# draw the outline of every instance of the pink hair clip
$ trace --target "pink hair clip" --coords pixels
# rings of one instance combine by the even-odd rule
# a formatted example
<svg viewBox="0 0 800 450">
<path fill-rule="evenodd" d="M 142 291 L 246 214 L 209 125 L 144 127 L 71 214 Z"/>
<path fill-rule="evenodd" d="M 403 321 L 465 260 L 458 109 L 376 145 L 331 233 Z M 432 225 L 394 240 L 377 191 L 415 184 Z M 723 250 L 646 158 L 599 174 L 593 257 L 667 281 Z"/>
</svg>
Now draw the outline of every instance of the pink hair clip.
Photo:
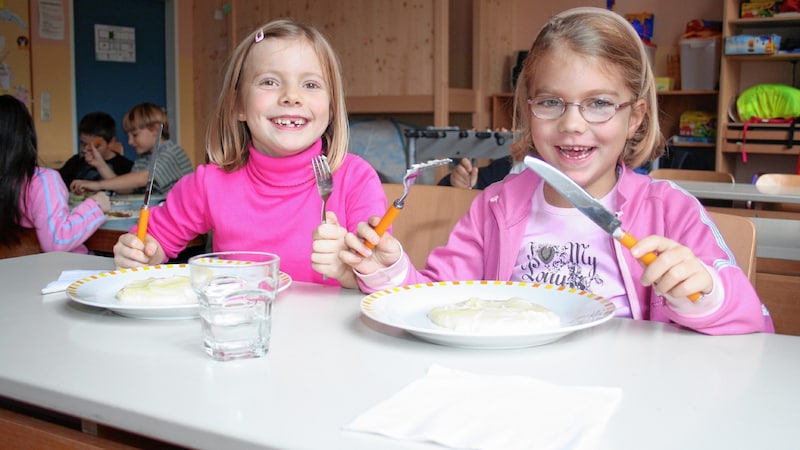
<svg viewBox="0 0 800 450">
<path fill-rule="evenodd" d="M 255 42 L 257 43 L 263 40 L 265 36 L 263 30 L 259 30 L 255 37 Z"/>
</svg>

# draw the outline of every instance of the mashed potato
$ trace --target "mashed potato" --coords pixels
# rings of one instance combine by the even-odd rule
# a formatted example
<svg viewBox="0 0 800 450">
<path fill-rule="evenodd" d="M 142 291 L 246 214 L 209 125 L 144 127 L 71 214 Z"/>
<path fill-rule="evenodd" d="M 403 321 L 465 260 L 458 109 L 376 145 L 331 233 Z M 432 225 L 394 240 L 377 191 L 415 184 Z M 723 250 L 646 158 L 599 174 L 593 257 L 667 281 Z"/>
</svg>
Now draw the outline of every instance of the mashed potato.
<svg viewBox="0 0 800 450">
<path fill-rule="evenodd" d="M 544 307 L 521 298 L 510 298 L 506 300 L 490 300 L 475 298 L 471 298 L 461 302 L 434 308 L 428 313 L 428 317 L 437 325 L 460 332 L 467 332 L 485 334 L 522 334 L 558 328 L 560 324 L 560 318 L 556 313 Z"/>
<path fill-rule="evenodd" d="M 165 278 L 149 278 L 132 282 L 128 284 L 118 291 L 116 296 L 119 302 L 124 304 L 139 305 L 176 305 L 197 303 L 197 298 L 191 287 L 189 276 L 174 276 Z"/>
</svg>

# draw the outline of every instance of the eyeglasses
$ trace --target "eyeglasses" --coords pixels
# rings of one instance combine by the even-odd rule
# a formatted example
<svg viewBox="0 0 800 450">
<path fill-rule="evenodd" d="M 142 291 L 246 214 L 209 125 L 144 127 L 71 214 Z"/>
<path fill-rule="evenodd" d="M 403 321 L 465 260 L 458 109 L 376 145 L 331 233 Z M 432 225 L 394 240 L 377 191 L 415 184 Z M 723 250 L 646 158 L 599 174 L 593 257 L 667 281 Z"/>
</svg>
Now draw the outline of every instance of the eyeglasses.
<svg viewBox="0 0 800 450">
<path fill-rule="evenodd" d="M 607 122 L 616 115 L 617 110 L 631 105 L 633 101 L 617 104 L 607 99 L 601 98 L 589 98 L 585 99 L 580 102 L 565 102 L 563 98 L 557 97 L 536 97 L 527 100 L 531 111 L 538 119 L 551 120 L 557 119 L 563 115 L 567 106 L 571 105 L 578 106 L 580 114 L 586 122 L 595 124 Z"/>
</svg>

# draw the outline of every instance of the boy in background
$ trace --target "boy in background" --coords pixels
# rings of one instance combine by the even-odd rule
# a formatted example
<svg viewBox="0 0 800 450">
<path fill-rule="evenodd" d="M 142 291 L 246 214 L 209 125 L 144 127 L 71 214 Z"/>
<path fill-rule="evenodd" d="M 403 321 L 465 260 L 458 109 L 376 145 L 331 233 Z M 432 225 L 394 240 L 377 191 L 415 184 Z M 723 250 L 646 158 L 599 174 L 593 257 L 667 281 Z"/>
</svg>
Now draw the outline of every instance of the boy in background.
<svg viewBox="0 0 800 450">
<path fill-rule="evenodd" d="M 98 111 L 87 114 L 81 119 L 78 127 L 80 143 L 79 153 L 71 157 L 58 171 L 67 186 L 75 179 L 83 179 L 95 181 L 106 179 L 130 172 L 133 165 L 132 161 L 123 156 L 123 149 L 121 143 L 116 140 L 116 122 L 108 113 Z"/>
</svg>

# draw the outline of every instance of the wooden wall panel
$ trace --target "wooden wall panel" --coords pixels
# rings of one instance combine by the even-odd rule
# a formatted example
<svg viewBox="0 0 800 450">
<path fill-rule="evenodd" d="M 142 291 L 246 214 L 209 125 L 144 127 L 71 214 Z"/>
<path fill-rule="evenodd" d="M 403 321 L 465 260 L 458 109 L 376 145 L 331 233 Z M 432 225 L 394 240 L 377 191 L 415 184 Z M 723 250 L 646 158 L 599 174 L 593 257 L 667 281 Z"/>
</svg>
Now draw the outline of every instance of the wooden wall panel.
<svg viewBox="0 0 800 450">
<path fill-rule="evenodd" d="M 397 95 L 431 95 L 433 91 L 433 15 L 434 0 L 395 1 L 343 0 L 324 4 L 311 0 L 300 1 L 276 0 L 242 1 L 232 1 L 232 13 L 238 42 L 241 36 L 268 21 L 283 17 L 290 18 L 311 24 L 326 34 L 341 60 L 347 95 L 358 96 Z"/>
</svg>

